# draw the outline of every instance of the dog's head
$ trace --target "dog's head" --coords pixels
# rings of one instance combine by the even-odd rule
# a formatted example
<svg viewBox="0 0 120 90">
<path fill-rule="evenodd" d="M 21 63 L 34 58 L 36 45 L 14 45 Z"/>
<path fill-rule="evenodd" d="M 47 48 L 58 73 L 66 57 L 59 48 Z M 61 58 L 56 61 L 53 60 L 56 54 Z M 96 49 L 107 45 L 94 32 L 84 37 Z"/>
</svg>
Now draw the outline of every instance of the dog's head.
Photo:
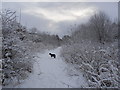
<svg viewBox="0 0 120 90">
<path fill-rule="evenodd" d="M 48 54 L 51 55 L 51 53 Z"/>
</svg>

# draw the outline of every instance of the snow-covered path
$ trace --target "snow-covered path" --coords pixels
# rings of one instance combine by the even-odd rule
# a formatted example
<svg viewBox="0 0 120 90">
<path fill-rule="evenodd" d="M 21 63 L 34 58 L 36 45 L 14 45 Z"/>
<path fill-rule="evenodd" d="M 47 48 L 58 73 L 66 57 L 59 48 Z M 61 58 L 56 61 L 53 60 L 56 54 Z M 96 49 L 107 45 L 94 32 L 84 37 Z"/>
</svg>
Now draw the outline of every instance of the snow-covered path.
<svg viewBox="0 0 120 90">
<path fill-rule="evenodd" d="M 74 74 L 73 76 L 71 75 L 70 77 L 69 72 L 70 74 L 74 73 L 75 75 L 76 71 L 68 66 L 61 58 L 59 54 L 61 48 L 60 47 L 54 50 L 47 51 L 44 53 L 43 54 L 39 53 L 36 55 L 35 60 L 34 67 L 34 71 L 26 81 L 25 79 L 25 82 L 18 86 L 16 87 L 23 88 L 73 88 L 86 87 L 85 79 L 84 78 L 82 74 L 81 73 L 77 73 L 76 77 Z M 57 58 L 52 58 L 49 56 L 49 52 L 54 53 L 57 55 Z"/>
</svg>

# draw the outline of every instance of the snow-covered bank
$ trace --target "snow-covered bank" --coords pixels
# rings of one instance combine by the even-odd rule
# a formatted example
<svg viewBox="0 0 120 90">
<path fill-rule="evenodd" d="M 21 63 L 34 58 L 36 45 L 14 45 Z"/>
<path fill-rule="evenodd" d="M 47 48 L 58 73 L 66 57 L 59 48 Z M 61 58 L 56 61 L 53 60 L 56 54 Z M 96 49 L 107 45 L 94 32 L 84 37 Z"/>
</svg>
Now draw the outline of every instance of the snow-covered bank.
<svg viewBox="0 0 120 90">
<path fill-rule="evenodd" d="M 42 53 L 37 53 L 36 58 L 35 56 L 34 71 L 26 81 L 25 79 L 25 82 L 15 87 L 22 88 L 73 88 L 86 87 L 87 85 L 83 76 L 82 73 L 79 73 L 74 70 L 72 69 L 74 68 L 69 67 L 61 58 L 59 54 L 60 54 L 60 49 L 61 49 L 60 47 L 54 50 L 46 51 L 44 52 L 46 53 L 40 54 Z M 52 58 L 49 56 L 49 52 L 54 53 L 57 55 L 57 58 Z M 72 74 L 73 71 L 74 73 L 73 75 L 69 75 Z M 77 75 L 74 74 L 77 73 Z"/>
</svg>

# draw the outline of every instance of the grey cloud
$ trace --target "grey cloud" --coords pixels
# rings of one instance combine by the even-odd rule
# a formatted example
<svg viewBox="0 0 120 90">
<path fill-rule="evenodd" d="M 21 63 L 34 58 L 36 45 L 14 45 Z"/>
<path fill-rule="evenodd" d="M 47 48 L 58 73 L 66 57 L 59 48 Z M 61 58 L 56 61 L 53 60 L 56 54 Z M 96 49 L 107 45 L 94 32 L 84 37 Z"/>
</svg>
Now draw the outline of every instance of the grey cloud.
<svg viewBox="0 0 120 90">
<path fill-rule="evenodd" d="M 71 28 L 74 28 L 75 23 L 77 26 L 78 24 L 86 22 L 93 13 L 94 15 L 94 12 L 91 12 L 94 11 L 101 10 L 105 12 L 113 19 L 117 17 L 118 17 L 117 10 L 117 3 L 114 2 L 110 3 L 109 2 L 105 3 L 106 2 L 100 3 L 99 2 L 93 3 L 94 2 L 90 3 L 70 2 L 59 3 L 53 2 L 34 2 L 36 3 L 29 2 L 31 3 L 25 2 L 22 3 L 18 2 L 17 3 L 11 2 L 12 3 L 6 2 L 7 3 L 3 3 L 3 8 L 11 9 L 16 11 L 18 12 L 17 14 L 19 17 L 20 10 L 21 8 L 22 21 L 21 19 L 22 24 L 27 26 L 29 28 L 35 27 L 40 31 L 49 32 L 51 34 L 57 34 L 61 36 L 65 35 L 66 34 L 70 34 L 71 32 Z M 24 12 L 28 10 L 30 12 Z M 83 15 L 82 14 L 82 13 L 85 13 Z M 92 11 L 90 12 L 91 9 Z M 59 20 L 56 20 L 57 19 Z"/>
</svg>

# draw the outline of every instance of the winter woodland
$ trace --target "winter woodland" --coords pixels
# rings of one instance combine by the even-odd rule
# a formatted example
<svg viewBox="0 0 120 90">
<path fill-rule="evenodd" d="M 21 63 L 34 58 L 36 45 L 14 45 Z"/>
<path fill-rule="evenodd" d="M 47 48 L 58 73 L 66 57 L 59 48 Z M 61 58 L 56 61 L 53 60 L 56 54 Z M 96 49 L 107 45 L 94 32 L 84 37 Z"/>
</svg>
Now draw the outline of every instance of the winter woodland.
<svg viewBox="0 0 120 90">
<path fill-rule="evenodd" d="M 16 11 L 8 10 L 3 10 L 0 14 L 0 23 L 1 21 L 0 27 L 2 27 L 2 31 L 0 34 L 0 39 L 3 41 L 0 43 L 0 47 L 3 54 L 0 54 L 0 63 L 1 61 L 0 70 L 0 74 L 1 80 L 0 84 L 4 87 L 19 88 L 33 88 L 31 87 L 38 88 L 89 88 L 87 87 L 94 88 L 118 88 L 119 79 L 119 75 L 118 68 L 119 70 L 118 53 L 118 25 L 117 21 L 115 22 L 111 21 L 107 15 L 107 14 L 101 11 L 91 16 L 88 22 L 83 24 L 78 25 L 73 31 L 71 35 L 66 35 L 61 38 L 57 35 L 51 35 L 47 33 L 36 33 L 37 29 L 35 28 L 28 30 L 26 26 L 23 26 L 20 22 L 16 20 L 17 16 L 16 15 Z M 51 58 L 49 54 L 50 52 L 56 54 L 56 58 Z M 33 86 L 34 82 L 36 84 Z"/>
</svg>

